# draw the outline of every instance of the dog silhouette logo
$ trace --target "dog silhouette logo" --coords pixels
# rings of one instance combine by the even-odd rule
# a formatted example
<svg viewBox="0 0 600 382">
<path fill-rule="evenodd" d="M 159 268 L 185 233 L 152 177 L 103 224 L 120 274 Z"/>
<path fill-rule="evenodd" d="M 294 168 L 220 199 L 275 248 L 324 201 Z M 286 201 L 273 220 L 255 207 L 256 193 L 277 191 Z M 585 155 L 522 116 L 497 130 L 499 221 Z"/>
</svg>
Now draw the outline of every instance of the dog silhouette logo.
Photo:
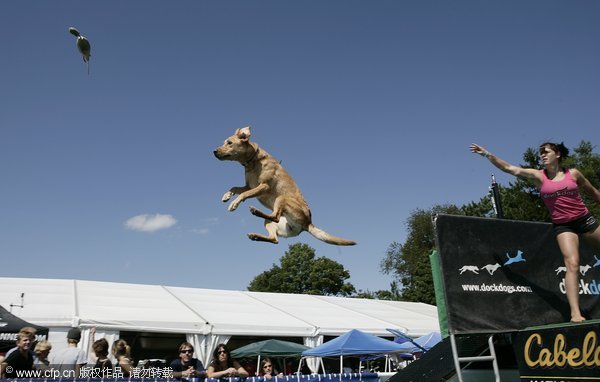
<svg viewBox="0 0 600 382">
<path fill-rule="evenodd" d="M 579 271 L 582 276 L 586 276 L 584 275 L 593 267 L 589 265 L 584 265 L 586 266 L 579 266 Z M 563 272 L 566 273 L 567 269 L 564 265 L 563 267 L 559 267 L 555 270 L 556 274 L 557 275 Z"/>
<path fill-rule="evenodd" d="M 523 254 L 524 253 L 520 250 L 518 250 L 516 256 L 511 258 L 509 254 L 507 252 L 506 255 L 508 259 L 503 265 L 507 265 L 519 262 L 524 262 L 527 260 L 522 256 Z"/>
<path fill-rule="evenodd" d="M 480 268 L 482 271 L 483 269 L 487 270 L 490 275 L 493 275 L 495 271 L 499 269 L 502 266 L 498 263 L 494 263 L 496 264 L 488 264 Z"/>
<path fill-rule="evenodd" d="M 479 274 L 479 269 L 477 266 L 471 265 L 465 265 L 459 269 L 460 273 L 461 274 L 462 274 L 467 271 L 470 271 L 476 274 Z"/>
</svg>

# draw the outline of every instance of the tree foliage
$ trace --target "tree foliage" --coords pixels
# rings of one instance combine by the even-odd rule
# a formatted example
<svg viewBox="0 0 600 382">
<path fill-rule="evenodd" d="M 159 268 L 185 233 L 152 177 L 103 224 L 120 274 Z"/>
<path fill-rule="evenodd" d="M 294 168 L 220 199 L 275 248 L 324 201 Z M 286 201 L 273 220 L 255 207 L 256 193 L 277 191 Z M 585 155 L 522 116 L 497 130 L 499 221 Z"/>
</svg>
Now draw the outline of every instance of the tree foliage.
<svg viewBox="0 0 600 382">
<path fill-rule="evenodd" d="M 402 300 L 401 292 L 397 282 L 393 280 L 390 284 L 390 290 L 384 290 L 373 291 L 365 290 L 367 291 L 360 290 L 354 295 L 351 297 L 361 298 L 397 301 Z"/>
<path fill-rule="evenodd" d="M 298 243 L 289 246 L 284 256 L 280 258 L 280 265 L 273 264 L 272 268 L 256 276 L 249 284 L 248 290 L 253 291 L 282 293 L 349 296 L 356 292 L 354 286 L 346 281 L 350 276 L 349 272 L 340 264 L 325 257 L 315 257 L 315 250 L 306 244 Z"/>
<path fill-rule="evenodd" d="M 565 162 L 567 167 L 575 167 L 591 182 L 594 187 L 600 190 L 600 155 L 593 153 L 594 146 L 588 141 L 581 141 L 579 145 L 573 149 L 573 151 Z M 582 195 L 587 206 L 590 211 L 596 218 L 600 218 L 600 203 L 594 201 L 589 195 L 582 193 Z"/>
<path fill-rule="evenodd" d="M 391 243 L 386 252 L 385 256 L 380 265 L 383 273 L 392 274 L 396 277 L 402 287 L 401 292 L 402 299 L 407 301 L 424 302 L 430 304 L 435 304 L 435 295 L 433 287 L 433 281 L 429 256 L 435 248 L 435 239 L 432 221 L 433 216 L 440 213 L 451 214 L 464 214 L 456 205 L 438 205 L 429 210 L 418 209 L 412 212 L 407 221 L 408 236 L 404 244 L 396 242 Z"/>
</svg>

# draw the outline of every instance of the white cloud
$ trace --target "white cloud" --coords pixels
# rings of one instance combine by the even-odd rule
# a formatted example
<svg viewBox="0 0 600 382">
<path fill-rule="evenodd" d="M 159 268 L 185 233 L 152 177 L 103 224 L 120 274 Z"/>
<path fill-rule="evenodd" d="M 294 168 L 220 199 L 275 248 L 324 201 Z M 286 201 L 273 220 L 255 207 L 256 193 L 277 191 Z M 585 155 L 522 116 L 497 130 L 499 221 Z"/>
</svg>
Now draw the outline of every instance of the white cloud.
<svg viewBox="0 0 600 382">
<path fill-rule="evenodd" d="M 128 229 L 143 232 L 153 232 L 164 229 L 168 229 L 177 223 L 177 221 L 173 216 L 169 215 L 156 214 L 154 215 L 147 214 L 143 214 L 132 217 L 125 222 L 125 227 Z"/>
<path fill-rule="evenodd" d="M 219 223 L 219 219 L 215 217 L 211 218 L 206 218 L 202 220 L 202 226 L 198 228 L 191 229 L 190 232 L 200 235 L 207 235 L 211 232 L 209 227 L 218 225 Z"/>
<path fill-rule="evenodd" d="M 199 228 L 195 229 L 192 229 L 191 232 L 200 235 L 206 235 L 210 233 L 210 230 L 207 228 Z"/>
<path fill-rule="evenodd" d="M 215 217 L 211 217 L 213 218 L 208 218 L 204 219 L 205 225 L 214 226 L 219 224 L 219 218 Z"/>
</svg>

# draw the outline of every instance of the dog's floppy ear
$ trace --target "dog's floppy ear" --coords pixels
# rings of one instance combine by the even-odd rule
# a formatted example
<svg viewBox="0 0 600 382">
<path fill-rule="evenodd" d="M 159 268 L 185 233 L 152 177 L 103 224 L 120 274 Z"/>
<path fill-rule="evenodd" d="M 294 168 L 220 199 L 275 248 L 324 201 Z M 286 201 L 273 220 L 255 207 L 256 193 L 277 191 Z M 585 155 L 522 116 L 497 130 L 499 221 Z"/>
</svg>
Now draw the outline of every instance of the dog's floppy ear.
<svg viewBox="0 0 600 382">
<path fill-rule="evenodd" d="M 246 127 L 239 129 L 237 129 L 236 134 L 239 139 L 244 140 L 248 140 L 251 135 L 250 126 L 246 126 Z"/>
</svg>

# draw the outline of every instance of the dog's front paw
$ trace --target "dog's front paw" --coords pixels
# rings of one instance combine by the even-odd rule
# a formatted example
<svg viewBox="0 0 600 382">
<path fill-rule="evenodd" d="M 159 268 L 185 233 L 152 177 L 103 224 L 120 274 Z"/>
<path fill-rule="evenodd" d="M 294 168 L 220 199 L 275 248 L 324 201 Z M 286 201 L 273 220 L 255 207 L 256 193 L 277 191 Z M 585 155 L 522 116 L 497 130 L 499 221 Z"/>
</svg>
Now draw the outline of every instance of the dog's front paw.
<svg viewBox="0 0 600 382">
<path fill-rule="evenodd" d="M 228 191 L 223 195 L 222 200 L 222 202 L 227 202 L 231 197 L 232 195 L 233 197 L 234 193 L 230 191 Z"/>
<path fill-rule="evenodd" d="M 233 201 L 233 203 L 232 201 L 228 207 L 228 211 L 231 212 L 235 211 L 237 208 L 239 204 L 239 202 L 235 201 Z"/>
</svg>

